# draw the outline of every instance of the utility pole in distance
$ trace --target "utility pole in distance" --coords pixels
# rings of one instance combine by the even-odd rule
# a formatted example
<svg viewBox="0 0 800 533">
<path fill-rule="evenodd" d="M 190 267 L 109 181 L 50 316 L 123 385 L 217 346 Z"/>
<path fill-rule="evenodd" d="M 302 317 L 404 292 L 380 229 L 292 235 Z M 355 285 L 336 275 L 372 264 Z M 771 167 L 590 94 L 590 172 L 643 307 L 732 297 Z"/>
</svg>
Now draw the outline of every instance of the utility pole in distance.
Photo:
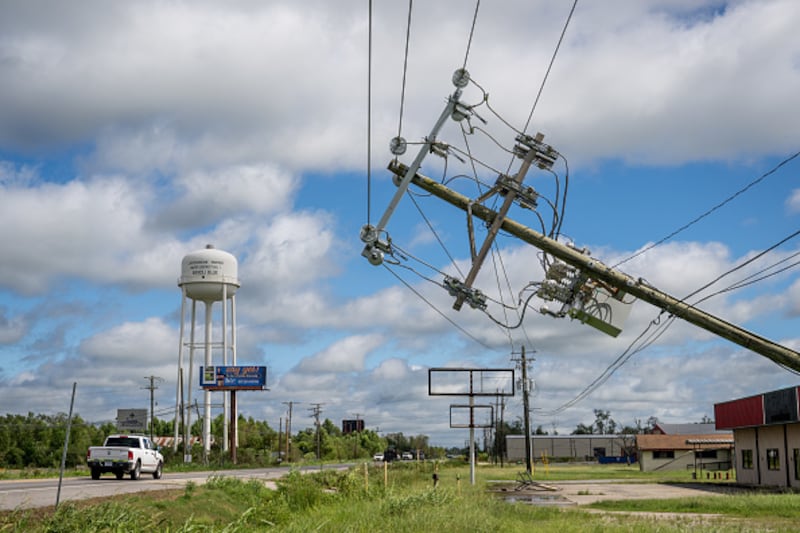
<svg viewBox="0 0 800 533">
<path fill-rule="evenodd" d="M 354 446 L 354 459 L 358 458 L 358 446 L 360 435 L 360 419 L 361 413 L 355 413 L 356 421 L 355 433 Z"/>
<path fill-rule="evenodd" d="M 290 463 L 290 439 L 291 431 L 292 409 L 293 405 L 298 402 L 289 401 L 287 402 L 281 402 L 288 406 L 288 414 L 286 426 L 286 461 Z"/>
<path fill-rule="evenodd" d="M 154 408 L 154 392 L 157 388 L 156 383 L 160 383 L 163 382 L 163 378 L 151 375 L 143 378 L 149 380 L 149 385 L 142 388 L 150 391 L 150 440 L 153 441 Z M 177 418 L 177 412 L 176 415 Z"/>
<path fill-rule="evenodd" d="M 529 399 L 529 381 L 527 376 L 528 364 L 526 357 L 525 347 L 522 345 L 520 359 L 514 360 L 520 363 L 523 397 L 523 420 L 525 435 L 525 447 L 526 469 L 528 474 L 532 474 L 532 456 L 531 437 L 529 413 L 530 412 Z"/>
<path fill-rule="evenodd" d="M 322 403 L 312 403 L 313 408 L 308 409 L 312 411 L 312 415 L 315 419 L 316 431 L 316 452 L 317 460 L 321 460 L 320 447 L 320 425 L 319 418 L 321 413 L 321 409 Z"/>
</svg>

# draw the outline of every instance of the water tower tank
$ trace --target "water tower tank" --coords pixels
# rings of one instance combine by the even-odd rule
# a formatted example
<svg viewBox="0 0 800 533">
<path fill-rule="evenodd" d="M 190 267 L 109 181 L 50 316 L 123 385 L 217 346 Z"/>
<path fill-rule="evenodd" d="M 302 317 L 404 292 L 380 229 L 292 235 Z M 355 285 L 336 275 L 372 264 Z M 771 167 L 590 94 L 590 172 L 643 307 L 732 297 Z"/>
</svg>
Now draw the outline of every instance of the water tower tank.
<svg viewBox="0 0 800 533">
<path fill-rule="evenodd" d="M 223 286 L 227 285 L 225 294 L 227 298 L 233 296 L 240 285 L 238 278 L 238 262 L 232 254 L 215 248 L 210 244 L 204 249 L 188 253 L 182 260 L 181 277 L 178 283 L 178 287 L 185 287 L 186 294 L 189 298 L 206 302 L 221 301 L 223 297 Z"/>
</svg>

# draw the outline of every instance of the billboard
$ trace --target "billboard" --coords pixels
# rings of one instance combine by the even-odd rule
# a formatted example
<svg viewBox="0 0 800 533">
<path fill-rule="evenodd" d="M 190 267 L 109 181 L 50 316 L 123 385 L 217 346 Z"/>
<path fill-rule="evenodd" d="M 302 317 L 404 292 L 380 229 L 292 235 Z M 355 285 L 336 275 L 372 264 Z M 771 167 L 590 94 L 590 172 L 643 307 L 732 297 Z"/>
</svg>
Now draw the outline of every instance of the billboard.
<svg viewBox="0 0 800 533">
<path fill-rule="evenodd" d="M 217 366 L 201 367 L 200 372 L 200 384 L 204 389 L 211 390 L 264 390 L 266 387 L 266 366 Z"/>
<path fill-rule="evenodd" d="M 342 422 L 342 433 L 346 435 L 351 433 L 364 431 L 364 419 L 343 419 Z"/>
<path fill-rule="evenodd" d="M 494 426 L 493 405 L 462 405 L 450 404 L 450 428 L 490 428 Z"/>
<path fill-rule="evenodd" d="M 428 368 L 428 395 L 433 396 L 514 396 L 514 369 L 488 369 L 447 367 L 445 368 Z"/>
<path fill-rule="evenodd" d="M 147 427 L 148 417 L 148 409 L 117 409 L 116 427 L 119 432 L 137 432 L 144 433 Z"/>
</svg>

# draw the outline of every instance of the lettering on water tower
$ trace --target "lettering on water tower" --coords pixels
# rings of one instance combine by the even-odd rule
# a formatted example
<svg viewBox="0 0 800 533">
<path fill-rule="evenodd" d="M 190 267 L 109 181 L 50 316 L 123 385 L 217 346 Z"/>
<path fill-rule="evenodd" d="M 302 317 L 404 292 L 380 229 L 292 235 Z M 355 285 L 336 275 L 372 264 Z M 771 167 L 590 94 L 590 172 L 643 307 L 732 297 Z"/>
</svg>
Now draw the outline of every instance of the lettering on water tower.
<svg viewBox="0 0 800 533">
<path fill-rule="evenodd" d="M 198 259 L 196 260 L 189 261 L 188 265 L 192 276 L 198 276 L 202 277 L 211 276 L 219 276 L 221 269 L 224 265 L 224 262 L 219 260 Z"/>
</svg>

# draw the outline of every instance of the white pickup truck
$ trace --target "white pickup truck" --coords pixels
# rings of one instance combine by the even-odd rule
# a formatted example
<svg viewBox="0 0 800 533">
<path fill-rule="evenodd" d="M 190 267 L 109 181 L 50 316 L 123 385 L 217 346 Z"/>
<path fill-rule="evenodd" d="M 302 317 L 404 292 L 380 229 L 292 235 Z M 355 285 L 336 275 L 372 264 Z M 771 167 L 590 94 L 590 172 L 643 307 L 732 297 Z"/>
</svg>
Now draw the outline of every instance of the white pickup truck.
<svg viewBox="0 0 800 533">
<path fill-rule="evenodd" d="M 158 448 L 148 437 L 137 435 L 111 435 L 106 438 L 103 446 L 92 446 L 87 449 L 87 463 L 91 471 L 91 478 L 97 481 L 103 473 L 112 472 L 116 475 L 117 479 L 122 479 L 126 473 L 130 475 L 130 479 L 135 480 L 139 479 L 142 473 L 151 473 L 154 479 L 161 479 L 163 470 L 163 457 Z"/>
</svg>

